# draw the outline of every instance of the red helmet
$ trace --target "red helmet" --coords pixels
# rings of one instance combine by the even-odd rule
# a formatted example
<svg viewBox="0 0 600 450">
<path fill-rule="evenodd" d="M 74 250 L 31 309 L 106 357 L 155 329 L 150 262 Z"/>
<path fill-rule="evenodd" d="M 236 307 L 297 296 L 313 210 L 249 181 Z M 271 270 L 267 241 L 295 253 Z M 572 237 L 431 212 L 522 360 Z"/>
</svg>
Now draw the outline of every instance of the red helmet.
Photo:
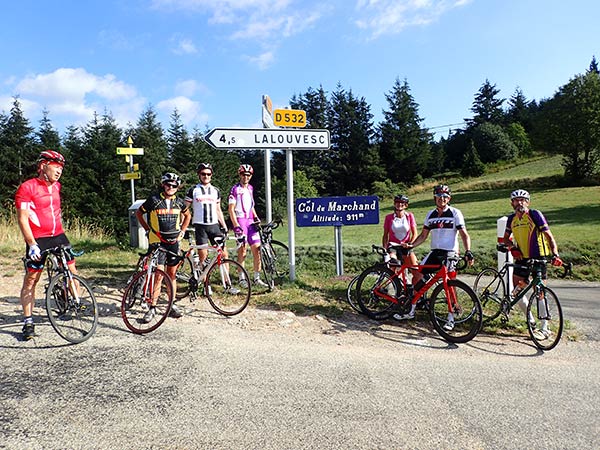
<svg viewBox="0 0 600 450">
<path fill-rule="evenodd" d="M 253 174 L 253 167 L 249 164 L 241 164 L 238 169 L 238 174 L 247 173 Z"/>
<path fill-rule="evenodd" d="M 37 163 L 39 164 L 45 162 L 54 162 L 64 166 L 65 162 L 63 155 L 58 152 L 51 150 L 46 150 L 41 152 L 38 158 Z"/>
</svg>

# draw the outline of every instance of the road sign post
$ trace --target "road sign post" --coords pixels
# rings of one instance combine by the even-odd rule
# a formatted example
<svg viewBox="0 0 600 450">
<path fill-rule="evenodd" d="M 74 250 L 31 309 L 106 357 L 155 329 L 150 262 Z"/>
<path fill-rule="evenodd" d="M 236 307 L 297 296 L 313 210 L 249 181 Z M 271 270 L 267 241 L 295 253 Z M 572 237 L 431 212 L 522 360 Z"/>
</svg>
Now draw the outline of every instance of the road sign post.
<svg viewBox="0 0 600 450">
<path fill-rule="evenodd" d="M 140 156 L 144 154 L 144 148 L 133 148 L 133 141 L 131 136 L 129 136 L 127 142 L 129 147 L 116 147 L 116 155 L 124 155 L 126 161 L 129 165 L 127 173 L 120 174 L 120 180 L 130 180 L 131 196 L 131 204 L 135 203 L 135 195 L 134 180 L 142 178 L 138 170 L 140 165 L 133 163 L 133 155 Z"/>
<path fill-rule="evenodd" d="M 282 149 L 305 150 L 326 150 L 330 148 L 330 135 L 329 130 L 323 129 L 308 129 L 304 130 L 292 129 L 263 129 L 241 128 L 215 128 L 205 135 L 205 141 L 216 149 Z"/>
</svg>

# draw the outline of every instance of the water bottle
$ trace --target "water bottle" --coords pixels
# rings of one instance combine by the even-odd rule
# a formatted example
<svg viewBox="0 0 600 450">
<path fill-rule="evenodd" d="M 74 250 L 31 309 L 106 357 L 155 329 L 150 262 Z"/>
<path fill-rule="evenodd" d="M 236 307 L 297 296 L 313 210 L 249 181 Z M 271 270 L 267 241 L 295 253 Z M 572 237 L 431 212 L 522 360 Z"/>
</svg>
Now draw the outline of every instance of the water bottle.
<svg viewBox="0 0 600 450">
<path fill-rule="evenodd" d="M 193 263 L 195 268 L 198 268 L 200 265 L 200 261 L 199 256 L 197 252 L 194 252 L 193 255 Z"/>
</svg>

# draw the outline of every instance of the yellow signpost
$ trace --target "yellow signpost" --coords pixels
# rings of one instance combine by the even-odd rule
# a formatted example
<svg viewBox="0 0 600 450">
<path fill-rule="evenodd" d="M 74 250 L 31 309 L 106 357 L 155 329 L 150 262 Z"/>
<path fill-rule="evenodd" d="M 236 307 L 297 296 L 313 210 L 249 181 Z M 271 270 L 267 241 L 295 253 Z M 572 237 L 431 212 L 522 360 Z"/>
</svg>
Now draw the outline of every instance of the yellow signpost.
<svg viewBox="0 0 600 450">
<path fill-rule="evenodd" d="M 302 128 L 306 126 L 306 112 L 302 110 L 282 109 L 276 109 L 273 113 L 273 121 L 276 126 L 293 127 L 302 127 Z"/>
<path fill-rule="evenodd" d="M 125 155 L 125 160 L 128 165 L 128 172 L 120 174 L 120 180 L 130 180 L 131 192 L 131 198 L 132 204 L 135 202 L 134 180 L 141 179 L 141 174 L 139 171 L 139 164 L 133 164 L 133 156 L 140 156 L 144 154 L 144 148 L 133 148 L 133 140 L 130 135 L 127 141 L 128 147 L 116 147 L 116 155 Z"/>
</svg>

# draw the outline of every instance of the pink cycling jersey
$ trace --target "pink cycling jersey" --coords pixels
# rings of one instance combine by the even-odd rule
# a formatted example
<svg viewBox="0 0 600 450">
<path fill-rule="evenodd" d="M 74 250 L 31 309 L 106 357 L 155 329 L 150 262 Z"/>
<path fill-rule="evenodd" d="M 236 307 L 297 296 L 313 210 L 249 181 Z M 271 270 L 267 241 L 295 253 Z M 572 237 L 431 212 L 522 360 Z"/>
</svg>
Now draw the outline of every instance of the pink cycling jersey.
<svg viewBox="0 0 600 450">
<path fill-rule="evenodd" d="M 254 203 L 253 192 L 253 188 L 250 184 L 245 188 L 238 183 L 231 188 L 228 200 L 228 204 L 234 204 L 235 206 L 234 210 L 236 218 L 254 219 L 253 214 Z"/>
<path fill-rule="evenodd" d="M 28 210 L 29 224 L 34 238 L 57 236 L 64 233 L 61 217 L 61 207 L 60 194 L 61 186 L 59 182 L 55 182 L 49 186 L 46 182 L 38 178 L 32 178 L 22 183 L 17 190 L 15 197 L 15 201 L 17 210 Z"/>
</svg>

